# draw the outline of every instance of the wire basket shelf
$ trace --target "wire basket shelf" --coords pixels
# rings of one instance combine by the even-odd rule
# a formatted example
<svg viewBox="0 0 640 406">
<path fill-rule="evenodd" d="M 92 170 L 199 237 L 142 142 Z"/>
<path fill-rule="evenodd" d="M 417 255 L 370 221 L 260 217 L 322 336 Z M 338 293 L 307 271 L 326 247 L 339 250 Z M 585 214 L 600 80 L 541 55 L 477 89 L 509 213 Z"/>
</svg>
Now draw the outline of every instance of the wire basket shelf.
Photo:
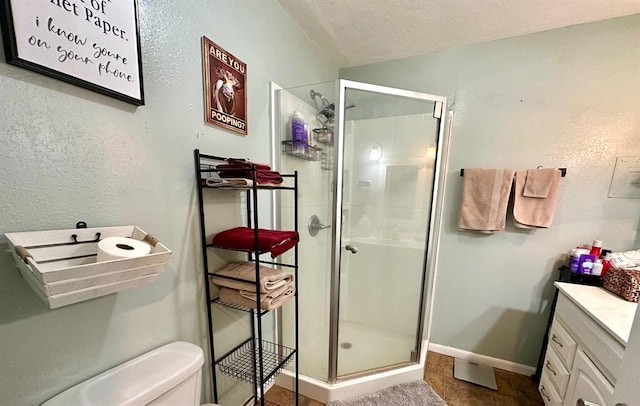
<svg viewBox="0 0 640 406">
<path fill-rule="evenodd" d="M 334 166 L 334 157 L 332 152 L 322 152 L 321 155 L 321 169 L 326 170 L 333 170 Z"/>
<path fill-rule="evenodd" d="M 322 148 L 317 147 L 303 142 L 297 141 L 295 143 L 291 140 L 282 141 L 282 153 L 286 155 L 293 156 L 304 160 L 315 161 L 319 161 Z"/>
<path fill-rule="evenodd" d="M 254 353 L 257 361 L 255 371 L 258 381 L 260 378 L 260 366 L 258 350 L 258 339 L 249 339 L 218 362 L 221 372 L 244 382 L 255 383 L 254 374 L 254 359 L 252 353 Z M 283 368 L 292 360 L 295 353 L 293 349 L 264 340 L 262 340 L 262 359 L 264 384 L 270 383 Z"/>
<path fill-rule="evenodd" d="M 316 128 L 312 130 L 314 134 L 313 136 L 316 142 L 327 145 L 333 145 L 333 130 L 327 127 L 324 127 L 320 128 Z"/>
<path fill-rule="evenodd" d="M 254 312 L 259 313 L 256 309 L 231 303 L 224 302 L 219 299 L 219 297 L 217 297 L 209 301 L 212 303 L 223 306 L 229 308 L 246 312 Z M 268 313 L 270 311 L 268 310 L 261 310 L 258 315 L 263 315 Z"/>
</svg>

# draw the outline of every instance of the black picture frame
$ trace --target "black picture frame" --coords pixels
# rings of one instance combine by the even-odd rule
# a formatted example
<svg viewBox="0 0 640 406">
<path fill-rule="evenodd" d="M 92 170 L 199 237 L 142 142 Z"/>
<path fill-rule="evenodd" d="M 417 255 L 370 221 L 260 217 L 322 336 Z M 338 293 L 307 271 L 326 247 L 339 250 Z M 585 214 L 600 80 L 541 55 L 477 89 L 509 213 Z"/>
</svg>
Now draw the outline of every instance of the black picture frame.
<svg viewBox="0 0 640 406">
<path fill-rule="evenodd" d="M 7 63 L 27 69 L 139 106 L 145 104 L 137 0 L 120 0 L 117 4 L 107 0 L 0 0 L 0 22 Z"/>
</svg>

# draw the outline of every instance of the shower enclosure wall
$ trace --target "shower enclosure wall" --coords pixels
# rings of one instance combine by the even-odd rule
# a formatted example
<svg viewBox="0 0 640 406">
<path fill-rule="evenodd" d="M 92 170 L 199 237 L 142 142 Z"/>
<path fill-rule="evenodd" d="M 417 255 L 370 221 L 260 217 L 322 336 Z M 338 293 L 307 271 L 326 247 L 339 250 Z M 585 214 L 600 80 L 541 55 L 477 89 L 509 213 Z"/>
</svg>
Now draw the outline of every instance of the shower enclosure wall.
<svg viewBox="0 0 640 406">
<path fill-rule="evenodd" d="M 278 328 L 279 340 L 285 345 L 292 345 L 295 328 L 299 329 L 300 392 L 324 402 L 354 396 L 394 384 L 421 378 L 427 349 L 429 317 L 432 299 L 435 234 L 438 228 L 437 187 L 443 142 L 443 112 L 446 100 L 442 97 L 344 80 L 273 91 L 273 119 L 274 163 L 279 171 L 299 171 L 299 231 L 299 327 L 288 323 L 286 313 L 294 310 L 285 304 Z M 275 201 L 275 221 L 286 230 L 291 206 Z M 304 141 L 291 123 L 294 112 L 305 117 Z M 289 383 L 285 373 L 278 383 L 286 387 Z"/>
</svg>

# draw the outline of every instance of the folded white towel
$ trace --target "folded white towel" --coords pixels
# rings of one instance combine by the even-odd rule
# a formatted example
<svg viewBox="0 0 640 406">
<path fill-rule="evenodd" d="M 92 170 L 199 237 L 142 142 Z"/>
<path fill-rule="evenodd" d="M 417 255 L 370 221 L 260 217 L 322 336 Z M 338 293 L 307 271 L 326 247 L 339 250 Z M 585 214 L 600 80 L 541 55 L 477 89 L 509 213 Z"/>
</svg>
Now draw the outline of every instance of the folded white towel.
<svg viewBox="0 0 640 406">
<path fill-rule="evenodd" d="M 611 253 L 611 265 L 618 269 L 632 269 L 636 267 L 640 266 L 640 250 L 630 250 L 632 251 L 619 252 Z"/>
<path fill-rule="evenodd" d="M 241 178 L 206 178 L 202 181 L 206 186 L 211 187 L 223 188 L 226 187 L 246 187 L 248 188 L 253 186 L 253 181 L 249 179 Z"/>
</svg>

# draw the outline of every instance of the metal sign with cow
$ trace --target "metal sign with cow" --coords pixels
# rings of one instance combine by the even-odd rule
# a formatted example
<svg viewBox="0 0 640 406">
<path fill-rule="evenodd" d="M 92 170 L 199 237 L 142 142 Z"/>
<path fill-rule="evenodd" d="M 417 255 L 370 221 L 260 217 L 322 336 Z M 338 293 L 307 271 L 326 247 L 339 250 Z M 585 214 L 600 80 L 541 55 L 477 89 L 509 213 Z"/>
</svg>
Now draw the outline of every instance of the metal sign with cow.
<svg viewBox="0 0 640 406">
<path fill-rule="evenodd" d="M 247 108 L 246 85 L 246 64 L 209 39 L 202 36 L 203 54 L 206 117 L 206 121 L 247 136 Z"/>
</svg>

